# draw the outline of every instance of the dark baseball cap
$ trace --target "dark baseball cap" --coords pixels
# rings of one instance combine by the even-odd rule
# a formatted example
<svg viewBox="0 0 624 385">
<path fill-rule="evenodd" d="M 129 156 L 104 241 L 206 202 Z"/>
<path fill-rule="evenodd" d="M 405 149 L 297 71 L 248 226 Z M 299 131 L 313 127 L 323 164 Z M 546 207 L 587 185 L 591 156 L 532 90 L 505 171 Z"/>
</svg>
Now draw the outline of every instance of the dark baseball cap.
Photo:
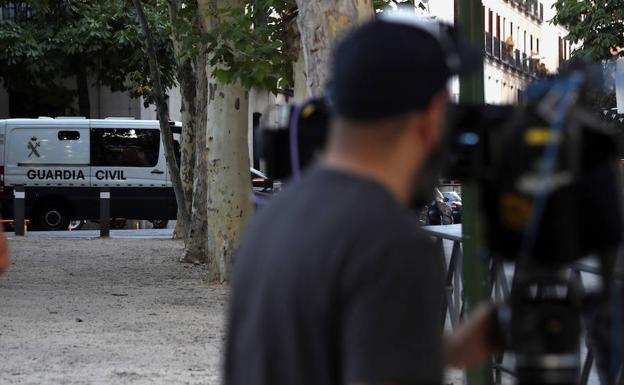
<svg viewBox="0 0 624 385">
<path fill-rule="evenodd" d="M 429 104 L 433 96 L 445 88 L 448 81 L 452 76 L 471 73 L 483 66 L 483 56 L 480 49 L 464 40 L 456 28 L 429 17 L 420 17 L 412 13 L 402 12 L 385 12 L 372 20 L 359 27 L 346 36 L 337 46 L 334 53 L 330 79 L 327 89 L 326 97 L 335 114 L 339 117 L 354 121 L 375 121 L 425 109 Z"/>
</svg>

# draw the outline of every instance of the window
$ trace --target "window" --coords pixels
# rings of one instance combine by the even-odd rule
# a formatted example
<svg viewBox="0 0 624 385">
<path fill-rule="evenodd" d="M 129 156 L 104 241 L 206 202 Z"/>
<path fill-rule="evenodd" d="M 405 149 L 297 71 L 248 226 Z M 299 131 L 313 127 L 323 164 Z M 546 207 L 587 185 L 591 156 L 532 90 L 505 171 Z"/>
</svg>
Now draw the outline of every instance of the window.
<svg viewBox="0 0 624 385">
<path fill-rule="evenodd" d="M 491 10 L 489 10 L 488 27 L 488 32 L 492 33 L 493 31 L 493 11 Z"/>
<path fill-rule="evenodd" d="M 539 53 L 540 51 L 540 49 L 539 38 L 536 38 L 536 52 Z"/>
<path fill-rule="evenodd" d="M 10 20 L 18 23 L 32 18 L 33 11 L 30 5 L 25 1 L 6 1 L 0 8 L 0 19 L 5 20 Z"/>
<path fill-rule="evenodd" d="M 487 24 L 487 20 L 484 18 L 486 17 L 485 6 L 482 5 L 482 19 L 484 24 L 482 25 L 486 26 Z"/>
<path fill-rule="evenodd" d="M 504 40 L 506 37 L 506 19 L 507 18 L 503 17 L 502 28 L 502 39 Z"/>
<path fill-rule="evenodd" d="M 500 15 L 497 14 L 496 17 L 496 37 L 499 38 L 500 38 L 500 28 L 501 30 L 500 21 Z"/>
<path fill-rule="evenodd" d="M 528 32 L 524 31 L 523 48 L 523 52 L 525 53 L 527 52 L 526 45 L 527 37 L 527 33 Z"/>
<path fill-rule="evenodd" d="M 160 131 L 155 129 L 105 128 L 107 129 L 91 129 L 91 166 L 141 167 L 154 167 L 158 163 L 160 146 Z"/>
<path fill-rule="evenodd" d="M 58 134 L 58 139 L 62 141 L 75 141 L 80 139 L 80 132 L 76 131 L 59 131 Z"/>
</svg>

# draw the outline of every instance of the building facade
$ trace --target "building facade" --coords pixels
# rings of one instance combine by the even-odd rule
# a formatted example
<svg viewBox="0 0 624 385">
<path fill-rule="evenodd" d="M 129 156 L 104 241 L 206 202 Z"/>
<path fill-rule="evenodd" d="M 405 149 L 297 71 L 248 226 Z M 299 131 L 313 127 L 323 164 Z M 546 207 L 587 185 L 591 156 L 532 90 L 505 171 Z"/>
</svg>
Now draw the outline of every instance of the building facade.
<svg viewBox="0 0 624 385">
<path fill-rule="evenodd" d="M 484 45 L 485 54 L 484 75 L 485 102 L 491 104 L 503 104 L 514 103 L 521 99 L 526 86 L 539 75 L 549 73 L 556 73 L 562 63 L 570 57 L 571 47 L 565 39 L 567 32 L 564 28 L 552 25 L 550 21 L 556 15 L 553 8 L 554 0 L 482 0 L 482 10 L 485 40 Z M 427 9 L 423 12 L 452 24 L 459 16 L 458 0 L 430 0 L 426 2 Z M 452 95 L 457 99 L 459 92 L 459 81 L 453 80 L 450 87 Z"/>
</svg>

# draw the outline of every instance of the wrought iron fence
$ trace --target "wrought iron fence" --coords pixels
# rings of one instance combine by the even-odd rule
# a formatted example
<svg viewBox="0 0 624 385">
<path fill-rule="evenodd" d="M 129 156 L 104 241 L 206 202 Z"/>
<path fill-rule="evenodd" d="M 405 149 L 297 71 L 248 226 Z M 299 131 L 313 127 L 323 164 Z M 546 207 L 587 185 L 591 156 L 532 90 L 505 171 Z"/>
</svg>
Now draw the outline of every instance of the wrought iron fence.
<svg viewBox="0 0 624 385">
<path fill-rule="evenodd" d="M 442 311 L 443 327 L 449 324 L 452 330 L 456 328 L 460 322 L 464 311 L 462 273 L 462 263 L 463 255 L 462 246 L 461 225 L 452 225 L 450 226 L 439 226 L 426 228 L 428 232 L 435 238 L 437 246 L 444 257 L 445 279 L 445 294 Z M 489 280 L 489 291 L 494 302 L 499 303 L 508 298 L 511 290 L 510 283 L 502 263 L 492 260 L 488 266 Z M 580 385 L 587 385 L 594 362 L 594 352 L 591 346 L 586 344 L 587 352 L 581 360 L 582 364 L 581 371 Z M 578 280 L 579 285 L 583 288 L 582 273 L 597 275 L 601 273 L 598 268 L 582 263 L 576 263 L 571 266 L 573 277 Z M 495 383 L 500 384 L 503 373 L 515 376 L 514 371 L 503 364 L 504 352 L 494 357 L 494 371 L 493 375 Z M 624 385 L 624 376 L 620 374 L 619 384 Z M 444 242 L 451 243 L 450 253 L 446 253 L 448 249 Z M 617 278 L 624 281 L 624 275 L 620 274 Z M 585 329 L 583 335 L 587 334 Z"/>
</svg>

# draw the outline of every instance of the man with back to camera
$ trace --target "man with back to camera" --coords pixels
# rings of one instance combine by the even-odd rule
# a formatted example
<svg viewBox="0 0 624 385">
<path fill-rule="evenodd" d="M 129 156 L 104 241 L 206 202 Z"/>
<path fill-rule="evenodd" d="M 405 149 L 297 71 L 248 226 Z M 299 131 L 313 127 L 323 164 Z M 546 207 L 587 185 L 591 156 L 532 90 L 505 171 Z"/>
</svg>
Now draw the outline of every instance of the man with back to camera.
<svg viewBox="0 0 624 385">
<path fill-rule="evenodd" d="M 433 189 L 418 178 L 438 151 L 447 98 L 446 83 L 452 75 L 466 73 L 483 65 L 480 52 L 455 39 L 448 29 L 432 21 L 392 12 L 361 26 L 345 38 L 335 49 L 329 98 L 334 114 L 327 151 L 321 162 L 289 186 L 255 217 L 245 235 L 234 266 L 225 365 L 225 385 L 442 384 L 444 365 L 468 366 L 486 359 L 493 346 L 489 312 L 480 311 L 454 334 L 442 339 L 443 266 L 430 238 L 421 231 L 409 206 L 419 188 Z"/>
</svg>

